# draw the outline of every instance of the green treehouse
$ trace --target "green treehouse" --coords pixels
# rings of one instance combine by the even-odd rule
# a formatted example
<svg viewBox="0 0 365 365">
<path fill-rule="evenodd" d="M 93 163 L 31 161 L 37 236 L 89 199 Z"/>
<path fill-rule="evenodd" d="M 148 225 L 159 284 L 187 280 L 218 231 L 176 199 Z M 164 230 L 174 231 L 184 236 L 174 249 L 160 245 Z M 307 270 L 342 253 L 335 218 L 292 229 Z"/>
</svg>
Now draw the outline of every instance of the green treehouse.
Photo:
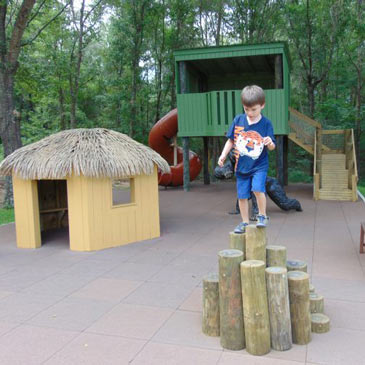
<svg viewBox="0 0 365 365">
<path fill-rule="evenodd" d="M 287 137 L 289 132 L 288 121 L 289 116 L 290 68 L 289 54 L 285 43 L 273 43 L 269 44 L 243 45 L 181 50 L 174 52 L 176 69 L 178 124 L 178 136 L 183 137 L 184 149 L 188 150 L 188 137 L 199 137 L 224 136 L 235 116 L 243 112 L 240 94 L 243 87 L 252 84 L 257 84 L 265 90 L 266 100 L 266 105 L 263 112 L 273 123 L 277 141 L 277 175 L 279 182 L 283 185 L 287 179 L 286 157 Z M 204 164 L 205 176 L 207 173 L 207 139 L 204 138 L 205 145 Z M 188 189 L 189 179 L 186 171 L 183 188 Z M 184 164 L 184 171 L 189 168 L 189 164 Z"/>
<path fill-rule="evenodd" d="M 243 112 L 240 95 L 242 88 L 255 83 L 265 89 L 266 103 L 263 113 L 272 121 L 276 138 L 276 159 L 277 179 L 281 185 L 287 184 L 287 170 L 288 138 L 314 156 L 314 199 L 349 200 L 357 199 L 356 192 L 357 172 L 352 130 L 322 130 L 321 124 L 290 108 L 290 60 L 287 45 L 281 41 L 273 43 L 227 46 L 179 50 L 174 52 L 176 76 L 178 127 L 178 136 L 183 138 L 184 189 L 189 190 L 189 137 L 203 137 L 204 141 L 204 182 L 209 184 L 208 161 L 208 137 L 224 136 L 235 116 Z"/>
</svg>

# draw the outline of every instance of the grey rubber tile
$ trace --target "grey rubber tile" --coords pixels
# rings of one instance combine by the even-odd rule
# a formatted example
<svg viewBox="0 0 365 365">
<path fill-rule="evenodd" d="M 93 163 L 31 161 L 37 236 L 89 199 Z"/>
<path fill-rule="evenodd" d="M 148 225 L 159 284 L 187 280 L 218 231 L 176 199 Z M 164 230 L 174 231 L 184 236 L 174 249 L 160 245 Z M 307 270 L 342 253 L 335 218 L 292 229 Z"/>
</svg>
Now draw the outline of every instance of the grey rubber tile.
<svg viewBox="0 0 365 365">
<path fill-rule="evenodd" d="M 130 339 L 112 336 L 100 335 L 87 333 L 83 333 L 50 358 L 50 359 L 44 363 L 48 365 L 75 364 L 95 365 L 108 364 L 129 364 L 135 358 L 138 353 L 146 343 L 144 340 Z"/>
<path fill-rule="evenodd" d="M 151 338 L 172 314 L 172 310 L 165 308 L 159 308 L 147 306 L 136 305 L 132 305 L 121 303 L 113 308 L 110 312 L 106 314 L 86 330 L 88 332 L 93 333 L 113 335 L 147 340 Z"/>
<path fill-rule="evenodd" d="M 361 331 L 339 328 L 331 328 L 330 332 L 323 334 L 312 334 L 312 340 L 308 345 L 307 360 L 308 362 L 333 365 L 364 364 L 365 350 L 363 343 L 365 332 Z"/>
<path fill-rule="evenodd" d="M 184 302 L 196 285 L 196 283 L 184 283 L 176 284 L 153 282 L 146 282 L 140 286 L 131 294 L 123 300 L 124 303 L 133 304 L 153 306 L 164 308 L 176 309 Z"/>
<path fill-rule="evenodd" d="M 92 272 L 87 274 L 79 275 L 62 274 L 58 273 L 48 277 L 28 287 L 28 288 L 23 291 L 30 294 L 44 294 L 58 296 L 66 296 L 71 294 L 77 290 L 81 288 L 90 282 L 94 279 L 94 275 Z"/>
<path fill-rule="evenodd" d="M 114 304 L 110 302 L 79 298 L 66 298 L 38 314 L 26 323 L 38 326 L 55 328 L 76 331 L 83 331 L 91 325 L 111 309 Z"/>
<path fill-rule="evenodd" d="M 110 271 L 101 275 L 101 277 L 109 278 L 120 279 L 135 281 L 145 281 L 149 279 L 153 276 L 158 272 L 163 269 L 162 265 L 147 264 L 137 263 L 132 263 L 126 262 L 116 267 Z"/>
<path fill-rule="evenodd" d="M 61 297 L 45 295 L 30 294 L 19 292 L 0 300 L 0 321 L 8 321 L 12 322 L 21 323 L 29 319 L 58 302 L 63 298 Z"/>
<path fill-rule="evenodd" d="M 116 279 L 108 278 L 98 278 L 86 285 L 82 288 L 73 293 L 70 297 L 89 299 L 92 299 L 117 303 L 123 299 L 138 288 L 143 282 L 132 281 Z"/>
<path fill-rule="evenodd" d="M 51 356 L 62 348 L 75 337 L 79 333 L 68 331 L 63 331 L 51 328 L 43 328 L 32 326 L 22 325 L 0 337 L 0 364 L 9 364 L 13 365 L 18 364 L 20 365 L 24 364 L 31 365 L 40 364 L 47 360 Z"/>
<path fill-rule="evenodd" d="M 130 364 L 135 365 L 188 365 L 209 365 L 216 364 L 220 357 L 222 352 L 218 350 L 209 350 L 190 347 L 173 345 L 169 344 L 153 343 L 149 342 Z"/>
<path fill-rule="evenodd" d="M 189 346 L 210 349 L 222 350 L 221 349 L 219 337 L 210 337 L 203 334 L 201 330 L 201 313 L 184 311 L 176 311 L 155 335 L 152 340 L 153 342 L 166 343 L 185 346 Z"/>
</svg>

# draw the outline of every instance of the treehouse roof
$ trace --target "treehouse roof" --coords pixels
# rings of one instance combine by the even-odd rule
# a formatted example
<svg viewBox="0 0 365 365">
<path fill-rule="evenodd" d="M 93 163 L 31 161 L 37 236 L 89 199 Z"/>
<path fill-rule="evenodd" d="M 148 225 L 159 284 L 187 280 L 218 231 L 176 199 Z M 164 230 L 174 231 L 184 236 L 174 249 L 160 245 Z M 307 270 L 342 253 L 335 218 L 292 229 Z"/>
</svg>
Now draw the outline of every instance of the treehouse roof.
<svg viewBox="0 0 365 365">
<path fill-rule="evenodd" d="M 171 171 L 168 163 L 156 152 L 126 135 L 115 131 L 101 128 L 93 129 L 73 129 L 60 132 L 47 137 L 41 140 L 18 149 L 4 159 L 0 165 L 0 173 L 7 175 L 15 174 L 24 179 L 62 179 L 73 174 L 99 178 L 103 177 L 120 178 L 143 174 L 153 174 L 154 163 L 163 173 Z"/>
<path fill-rule="evenodd" d="M 286 57 L 290 69 L 290 60 L 288 48 L 286 42 L 272 42 L 274 43 L 254 44 L 247 44 L 224 46 L 219 46 L 200 48 L 183 49 L 174 51 L 175 62 L 186 61 L 198 71 L 208 75 L 217 73 L 220 74 L 248 72 L 272 72 L 275 68 L 273 55 L 282 54 Z"/>
</svg>

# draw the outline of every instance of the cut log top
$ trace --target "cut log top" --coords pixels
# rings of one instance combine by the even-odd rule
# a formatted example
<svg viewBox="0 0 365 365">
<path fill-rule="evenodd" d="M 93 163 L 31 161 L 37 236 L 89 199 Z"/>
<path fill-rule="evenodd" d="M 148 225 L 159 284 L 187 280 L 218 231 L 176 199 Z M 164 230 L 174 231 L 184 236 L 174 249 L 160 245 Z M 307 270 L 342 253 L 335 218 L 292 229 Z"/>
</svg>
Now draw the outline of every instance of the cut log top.
<svg viewBox="0 0 365 365">
<path fill-rule="evenodd" d="M 243 252 L 239 250 L 233 249 L 228 249 L 220 251 L 218 255 L 222 257 L 238 257 L 243 255 Z"/>
<path fill-rule="evenodd" d="M 307 263 L 303 261 L 299 260 L 287 260 L 287 265 L 288 269 L 294 270 L 299 269 L 306 271 L 307 269 Z"/>
<path fill-rule="evenodd" d="M 286 247 L 285 246 L 275 245 L 268 245 L 265 247 L 269 250 L 278 251 L 286 250 Z"/>
<path fill-rule="evenodd" d="M 288 274 L 288 279 L 293 280 L 299 280 L 297 281 L 304 280 L 309 280 L 309 274 L 305 272 L 299 271 L 289 271 Z"/>
<path fill-rule="evenodd" d="M 253 267 L 251 268 L 257 267 L 266 266 L 264 261 L 258 260 L 246 260 L 241 263 L 241 266 L 246 267 Z"/>
<path fill-rule="evenodd" d="M 268 273 L 275 274 L 285 274 L 287 273 L 287 269 L 282 267 L 272 266 L 274 267 L 269 267 L 264 270 Z"/>
<path fill-rule="evenodd" d="M 321 313 L 312 313 L 311 316 L 311 321 L 319 324 L 328 323 L 329 321 L 329 317 Z"/>
<path fill-rule="evenodd" d="M 219 281 L 219 277 L 218 273 L 210 273 L 205 276 L 203 280 L 205 281 L 203 282 L 217 282 Z"/>
<path fill-rule="evenodd" d="M 323 296 L 313 292 L 310 292 L 310 299 L 314 300 L 316 299 L 320 300 L 323 299 Z"/>
</svg>

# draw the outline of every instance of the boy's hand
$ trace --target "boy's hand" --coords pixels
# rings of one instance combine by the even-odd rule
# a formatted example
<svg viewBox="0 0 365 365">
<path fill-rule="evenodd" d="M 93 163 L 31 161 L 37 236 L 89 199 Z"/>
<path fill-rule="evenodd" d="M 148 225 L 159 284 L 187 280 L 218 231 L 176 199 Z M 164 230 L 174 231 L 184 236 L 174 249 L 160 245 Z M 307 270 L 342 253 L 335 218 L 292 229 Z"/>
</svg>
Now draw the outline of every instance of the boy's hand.
<svg viewBox="0 0 365 365">
<path fill-rule="evenodd" d="M 273 142 L 271 138 L 272 137 L 266 136 L 268 137 L 264 137 L 264 145 L 267 146 L 271 144 L 273 144 Z"/>
<path fill-rule="evenodd" d="M 267 146 L 271 146 L 269 145 L 275 146 L 273 141 L 272 141 L 271 137 L 264 137 L 264 145 Z"/>
<path fill-rule="evenodd" d="M 223 156 L 221 155 L 218 160 L 218 165 L 221 167 L 225 166 L 224 165 L 225 159 L 226 161 L 226 156 Z"/>
</svg>

